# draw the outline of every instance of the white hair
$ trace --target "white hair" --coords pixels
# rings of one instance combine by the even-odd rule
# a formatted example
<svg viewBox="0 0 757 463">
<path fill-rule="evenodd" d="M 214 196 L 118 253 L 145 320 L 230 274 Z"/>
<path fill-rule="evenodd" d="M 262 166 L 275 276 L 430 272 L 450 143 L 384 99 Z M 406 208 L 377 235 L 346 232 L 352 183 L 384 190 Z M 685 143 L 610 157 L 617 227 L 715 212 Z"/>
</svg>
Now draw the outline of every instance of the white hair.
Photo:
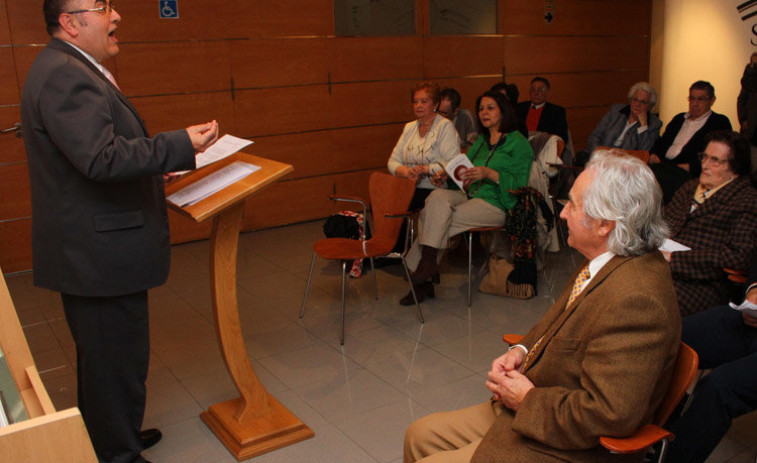
<svg viewBox="0 0 757 463">
<path fill-rule="evenodd" d="M 608 238 L 608 250 L 617 255 L 626 256 L 644 254 L 660 247 L 668 234 L 668 227 L 661 214 L 662 192 L 650 168 L 637 158 L 626 155 L 616 150 L 597 150 L 593 154 L 585 170 L 594 172 L 594 179 L 584 192 L 582 200 L 584 214 L 594 219 L 612 221 L 616 223 Z"/>
<path fill-rule="evenodd" d="M 640 90 L 645 92 L 650 95 L 649 100 L 649 108 L 652 109 L 656 104 L 658 96 L 656 91 L 652 85 L 647 82 L 638 82 L 630 88 L 628 95 L 629 100 L 634 96 L 636 92 Z"/>
</svg>

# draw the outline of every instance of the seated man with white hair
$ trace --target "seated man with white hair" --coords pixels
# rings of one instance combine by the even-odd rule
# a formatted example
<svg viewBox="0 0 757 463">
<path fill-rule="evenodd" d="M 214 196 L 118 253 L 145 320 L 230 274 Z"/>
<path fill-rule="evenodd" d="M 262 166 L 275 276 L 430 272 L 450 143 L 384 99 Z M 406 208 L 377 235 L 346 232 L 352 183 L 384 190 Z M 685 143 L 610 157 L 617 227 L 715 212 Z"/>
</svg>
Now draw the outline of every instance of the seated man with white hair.
<svg viewBox="0 0 757 463">
<path fill-rule="evenodd" d="M 614 104 L 597 125 L 588 138 L 586 151 L 590 153 L 600 146 L 604 146 L 632 150 L 650 150 L 659 137 L 659 132 L 662 126 L 661 120 L 651 112 L 657 101 L 657 92 L 648 82 L 638 82 L 631 87 L 628 93 L 629 104 Z"/>
<path fill-rule="evenodd" d="M 561 214 L 569 229 L 568 244 L 583 254 L 587 259 L 540 322 L 516 345 L 494 361 L 485 385 L 492 397 L 488 402 L 457 411 L 431 414 L 412 423 L 405 434 L 404 463 L 495 462 L 586 462 L 609 461 L 610 454 L 599 445 L 600 436 L 627 437 L 652 420 L 670 380 L 680 344 L 681 323 L 668 264 L 658 250 L 668 231 L 661 214 L 661 191 L 647 165 L 634 158 L 598 150 L 572 186 L 569 200 Z M 612 456 L 612 461 L 641 461 L 643 454 Z"/>
</svg>

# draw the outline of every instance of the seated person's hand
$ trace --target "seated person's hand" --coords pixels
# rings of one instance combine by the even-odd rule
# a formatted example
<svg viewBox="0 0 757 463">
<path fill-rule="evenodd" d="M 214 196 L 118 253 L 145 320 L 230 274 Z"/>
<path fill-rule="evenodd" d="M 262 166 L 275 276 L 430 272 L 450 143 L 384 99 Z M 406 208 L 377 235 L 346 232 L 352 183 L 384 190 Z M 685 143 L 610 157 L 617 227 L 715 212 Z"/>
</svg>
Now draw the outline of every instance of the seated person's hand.
<svg viewBox="0 0 757 463">
<path fill-rule="evenodd" d="M 411 170 L 413 171 L 416 176 L 416 178 L 420 179 L 429 174 L 429 167 L 427 166 L 419 165 L 415 165 L 417 166 L 413 166 Z"/>
<path fill-rule="evenodd" d="M 408 178 L 417 183 L 419 179 L 417 173 L 413 168 L 405 166 L 399 166 L 395 171 L 395 176 L 401 177 Z"/>
<path fill-rule="evenodd" d="M 655 154 L 650 154 L 649 163 L 652 164 L 657 164 L 661 162 L 660 158 Z"/>
<path fill-rule="evenodd" d="M 757 318 L 754 317 L 746 313 L 742 312 L 742 317 L 745 324 L 753 328 L 757 328 Z M 746 300 L 752 303 L 757 304 L 757 287 L 747 291 Z"/>
<path fill-rule="evenodd" d="M 517 411 L 525 398 L 526 394 L 536 386 L 524 375 L 516 370 L 511 370 L 505 373 L 490 371 L 487 376 L 486 386 L 492 393 L 495 398 L 511 410 Z"/>
<path fill-rule="evenodd" d="M 440 187 L 447 183 L 448 178 L 448 174 L 444 171 L 442 170 L 437 172 L 431 176 L 430 180 L 432 184 L 438 187 Z"/>
<path fill-rule="evenodd" d="M 489 373 L 491 375 L 503 375 L 510 371 L 519 369 L 522 364 L 526 354 L 520 347 L 516 347 L 509 350 L 504 354 L 493 361 L 491 369 Z M 492 391 L 496 400 L 500 400 L 501 398 L 496 391 Z"/>
<path fill-rule="evenodd" d="M 641 111 L 637 116 L 638 118 L 640 127 L 644 127 L 648 125 L 647 118 L 647 112 L 645 111 Z"/>
</svg>

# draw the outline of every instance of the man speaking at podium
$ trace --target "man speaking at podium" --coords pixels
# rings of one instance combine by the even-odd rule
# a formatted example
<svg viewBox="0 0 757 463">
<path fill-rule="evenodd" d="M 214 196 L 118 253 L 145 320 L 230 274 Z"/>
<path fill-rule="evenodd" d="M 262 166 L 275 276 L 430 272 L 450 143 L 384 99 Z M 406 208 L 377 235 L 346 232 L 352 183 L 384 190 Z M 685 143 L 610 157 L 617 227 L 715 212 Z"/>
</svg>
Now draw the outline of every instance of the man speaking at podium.
<svg viewBox="0 0 757 463">
<path fill-rule="evenodd" d="M 100 462 L 145 463 L 139 452 L 161 438 L 156 429 L 149 436 L 140 432 L 144 412 L 149 353 L 147 290 L 164 283 L 169 271 L 170 251 L 163 173 L 195 168 L 195 154 L 208 148 L 217 138 L 218 126 L 215 121 L 149 137 L 140 115 L 116 85 L 114 77 L 101 63 L 119 53 L 115 32 L 122 18 L 107 0 L 45 0 L 43 7 L 47 30 L 53 39 L 37 57 L 25 81 L 21 104 L 22 121 L 31 183 L 34 284 L 60 292 L 66 317 L 77 347 L 78 404 Z"/>
</svg>

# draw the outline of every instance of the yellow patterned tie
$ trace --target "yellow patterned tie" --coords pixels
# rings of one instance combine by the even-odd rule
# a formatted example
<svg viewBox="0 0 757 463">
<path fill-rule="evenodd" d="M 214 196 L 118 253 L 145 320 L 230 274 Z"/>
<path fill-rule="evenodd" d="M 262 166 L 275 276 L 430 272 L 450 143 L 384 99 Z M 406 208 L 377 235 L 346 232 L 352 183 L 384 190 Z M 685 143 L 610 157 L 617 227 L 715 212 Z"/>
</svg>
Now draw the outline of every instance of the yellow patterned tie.
<svg viewBox="0 0 757 463">
<path fill-rule="evenodd" d="M 586 284 L 590 277 L 590 271 L 587 264 L 579 273 L 574 283 L 566 308 L 577 298 Z M 525 371 L 539 346 L 543 340 L 544 336 L 541 336 L 528 352 L 522 364 L 521 371 Z"/>
<path fill-rule="evenodd" d="M 590 270 L 587 264 L 581 271 L 576 278 L 568 301 L 566 307 L 570 306 L 573 301 L 577 298 L 586 284 L 590 277 Z"/>
<path fill-rule="evenodd" d="M 542 335 L 537 341 L 531 349 L 530 349 L 523 362 L 520 370 L 524 372 L 529 364 L 536 350 L 540 345 L 543 339 Z"/>
</svg>

